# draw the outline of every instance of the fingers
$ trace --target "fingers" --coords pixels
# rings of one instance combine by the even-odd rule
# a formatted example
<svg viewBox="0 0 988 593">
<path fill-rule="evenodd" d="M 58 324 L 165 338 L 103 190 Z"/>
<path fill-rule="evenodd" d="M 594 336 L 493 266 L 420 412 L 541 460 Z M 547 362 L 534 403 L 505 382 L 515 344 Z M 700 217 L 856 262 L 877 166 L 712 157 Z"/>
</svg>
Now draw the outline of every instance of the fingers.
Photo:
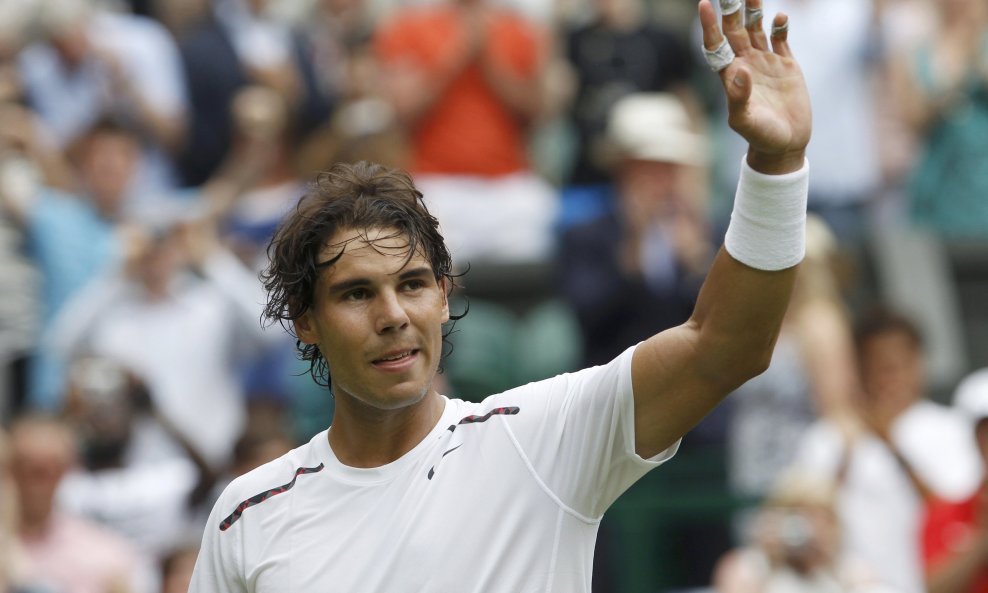
<svg viewBox="0 0 988 593">
<path fill-rule="evenodd" d="M 717 23 L 717 17 L 710 0 L 701 0 L 698 7 L 699 15 L 703 33 L 703 41 L 706 49 L 712 51 L 719 47 L 724 38 Z"/>
<path fill-rule="evenodd" d="M 701 0 L 698 9 L 703 32 L 704 47 L 703 51 L 705 59 L 712 70 L 719 73 L 723 79 L 723 72 L 734 61 L 734 54 L 727 40 L 722 34 L 717 22 L 717 17 L 710 0 Z"/>
<path fill-rule="evenodd" d="M 744 11 L 740 9 L 744 6 L 743 0 L 720 0 L 723 33 L 727 38 L 732 48 L 737 55 L 743 55 L 750 51 L 752 47 L 751 40 L 744 26 Z"/>
<path fill-rule="evenodd" d="M 751 44 L 756 49 L 766 51 L 770 48 L 763 28 L 762 7 L 762 0 L 747 0 L 744 11 L 745 15 L 744 22 Z"/>
<path fill-rule="evenodd" d="M 788 38 L 789 20 L 787 15 L 780 13 L 774 18 L 773 23 L 771 37 L 771 42 L 774 53 L 783 57 L 792 58 L 792 53 L 788 43 Z"/>
</svg>

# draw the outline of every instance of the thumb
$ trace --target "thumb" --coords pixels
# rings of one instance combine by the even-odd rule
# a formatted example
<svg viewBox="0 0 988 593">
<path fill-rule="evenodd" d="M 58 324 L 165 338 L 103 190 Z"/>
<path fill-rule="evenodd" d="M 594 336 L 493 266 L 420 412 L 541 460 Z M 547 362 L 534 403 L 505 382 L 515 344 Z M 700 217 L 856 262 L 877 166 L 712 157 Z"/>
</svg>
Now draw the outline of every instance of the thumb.
<svg viewBox="0 0 988 593">
<path fill-rule="evenodd" d="M 733 111 L 744 106 L 751 95 L 753 83 L 750 71 L 740 66 L 726 82 L 726 91 L 730 109 Z"/>
</svg>

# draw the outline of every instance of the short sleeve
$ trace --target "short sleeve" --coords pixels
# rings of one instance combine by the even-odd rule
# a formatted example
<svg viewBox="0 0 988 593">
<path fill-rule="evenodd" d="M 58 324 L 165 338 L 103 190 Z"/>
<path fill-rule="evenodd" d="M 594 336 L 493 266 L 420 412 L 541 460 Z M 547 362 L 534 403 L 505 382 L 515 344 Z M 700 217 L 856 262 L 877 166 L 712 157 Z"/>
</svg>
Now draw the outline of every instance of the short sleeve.
<svg viewBox="0 0 988 593">
<path fill-rule="evenodd" d="M 598 520 L 612 503 L 629 487 L 649 471 L 672 457 L 679 446 L 679 442 L 647 461 L 635 453 L 634 406 L 631 378 L 631 361 L 634 348 L 630 348 L 609 364 L 531 384 L 508 393 L 520 404 L 520 413 L 510 422 L 505 422 L 522 454 L 531 465 L 537 477 L 562 505 L 589 521 Z"/>
<path fill-rule="evenodd" d="M 216 503 L 211 512 L 205 528 L 199 553 L 191 581 L 189 593 L 247 593 L 248 589 L 244 577 L 242 548 L 243 544 L 240 526 L 235 524 L 224 531 L 220 531 L 220 525 L 226 515 L 239 501 L 231 502 L 231 488 L 228 487 Z"/>
</svg>

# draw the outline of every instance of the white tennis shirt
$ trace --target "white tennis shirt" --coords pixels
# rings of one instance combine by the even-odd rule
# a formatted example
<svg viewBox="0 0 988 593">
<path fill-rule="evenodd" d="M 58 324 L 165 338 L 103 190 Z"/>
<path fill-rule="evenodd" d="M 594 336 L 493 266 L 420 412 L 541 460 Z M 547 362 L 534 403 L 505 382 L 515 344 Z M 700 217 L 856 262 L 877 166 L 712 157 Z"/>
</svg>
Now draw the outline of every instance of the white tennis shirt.
<svg viewBox="0 0 988 593">
<path fill-rule="evenodd" d="M 400 592 L 467 593 L 589 592 L 595 538 L 602 513 L 637 479 L 675 454 L 678 443 L 648 461 L 634 453 L 634 412 L 630 373 L 633 347 L 609 364 L 523 386 L 474 403 L 447 399 L 444 414 L 429 434 L 403 457 L 382 467 L 361 469 L 345 466 L 334 456 L 325 431 L 290 453 L 235 480 L 220 497 L 208 521 L 189 593 L 391 593 Z"/>
</svg>

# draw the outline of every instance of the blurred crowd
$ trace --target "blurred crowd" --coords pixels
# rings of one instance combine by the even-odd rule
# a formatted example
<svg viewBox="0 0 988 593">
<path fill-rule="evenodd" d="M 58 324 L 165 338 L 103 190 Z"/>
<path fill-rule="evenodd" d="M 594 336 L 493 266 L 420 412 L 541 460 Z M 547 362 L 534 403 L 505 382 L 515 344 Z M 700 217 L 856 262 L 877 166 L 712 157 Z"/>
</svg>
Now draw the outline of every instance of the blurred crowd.
<svg viewBox="0 0 988 593">
<path fill-rule="evenodd" d="M 411 171 L 463 274 L 454 304 L 470 312 L 458 325 L 441 392 L 468 399 L 613 358 L 629 345 L 686 320 L 727 224 L 743 143 L 728 127 L 718 79 L 703 64 L 693 0 L 0 0 L 0 593 L 172 593 L 186 590 L 207 513 L 228 481 L 308 440 L 332 421 L 333 396 L 310 380 L 287 331 L 260 324 L 267 240 L 313 179 L 336 161 L 373 160 Z M 922 236 L 935 245 L 966 242 L 988 251 L 988 5 L 982 0 L 764 0 L 765 12 L 791 15 L 790 43 L 806 77 L 814 107 L 807 254 L 771 366 L 685 439 L 679 463 L 690 464 L 692 451 L 713 447 L 725 464 L 723 487 L 737 503 L 730 520 L 679 552 L 676 561 L 706 567 L 678 587 L 706 587 L 719 593 L 988 592 L 988 369 L 988 360 L 964 361 L 932 399 L 930 357 L 941 348 L 942 301 L 887 300 L 861 286 L 862 248 L 879 235 Z M 599 538 L 595 592 L 648 591 L 627 574 L 621 530 L 605 521 Z M 905 284 L 919 283 L 919 260 L 907 258 Z M 688 542 L 690 534 L 655 533 Z"/>
</svg>

